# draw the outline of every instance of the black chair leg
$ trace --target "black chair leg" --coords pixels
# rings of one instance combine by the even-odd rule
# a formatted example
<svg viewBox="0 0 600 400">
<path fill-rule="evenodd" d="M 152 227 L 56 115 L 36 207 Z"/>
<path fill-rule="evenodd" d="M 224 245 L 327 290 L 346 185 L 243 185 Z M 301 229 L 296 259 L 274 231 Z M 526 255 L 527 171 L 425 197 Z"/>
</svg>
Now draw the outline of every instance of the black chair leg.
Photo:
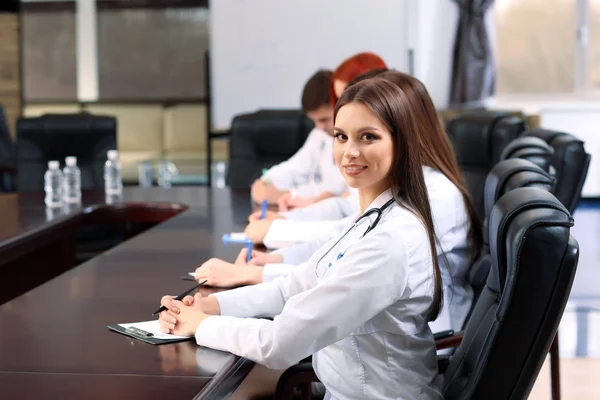
<svg viewBox="0 0 600 400">
<path fill-rule="evenodd" d="M 560 400 L 561 396 L 560 379 L 560 370 L 559 351 L 558 332 L 557 332 L 551 345 L 550 352 L 550 362 L 551 380 L 551 384 L 552 400 Z"/>
</svg>

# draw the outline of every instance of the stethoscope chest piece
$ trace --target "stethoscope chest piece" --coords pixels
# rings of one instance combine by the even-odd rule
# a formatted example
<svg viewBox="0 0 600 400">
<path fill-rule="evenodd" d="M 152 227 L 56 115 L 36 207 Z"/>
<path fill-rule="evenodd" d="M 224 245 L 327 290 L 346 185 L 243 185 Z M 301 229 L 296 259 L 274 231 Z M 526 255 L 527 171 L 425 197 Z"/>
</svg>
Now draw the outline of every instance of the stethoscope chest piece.
<svg viewBox="0 0 600 400">
<path fill-rule="evenodd" d="M 394 199 L 390 199 L 382 207 L 376 208 L 372 208 L 368 210 L 360 216 L 340 238 L 320 257 L 316 265 L 315 269 L 315 273 L 318 277 L 317 269 L 318 271 L 319 266 L 326 255 L 330 253 L 352 230 L 358 226 L 361 221 L 375 214 L 376 216 L 374 221 L 369 225 L 367 229 L 362 236 L 363 237 L 377 226 L 380 221 L 382 217 L 383 211 L 389 207 L 394 203 Z M 348 246 L 345 250 L 339 253 L 335 259 L 336 261 L 342 258 L 350 246 Z M 328 269 L 333 265 L 333 261 L 328 263 L 327 268 Z"/>
</svg>

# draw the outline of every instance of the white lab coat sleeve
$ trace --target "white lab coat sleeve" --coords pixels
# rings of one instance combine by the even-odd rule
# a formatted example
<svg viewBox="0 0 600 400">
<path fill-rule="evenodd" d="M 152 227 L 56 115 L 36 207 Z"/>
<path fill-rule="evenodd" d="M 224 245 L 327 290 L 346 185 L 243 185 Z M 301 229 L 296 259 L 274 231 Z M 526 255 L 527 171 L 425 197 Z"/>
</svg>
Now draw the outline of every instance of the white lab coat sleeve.
<svg viewBox="0 0 600 400">
<path fill-rule="evenodd" d="M 309 242 L 303 243 L 288 247 L 283 248 L 273 252 L 273 253 L 282 255 L 283 263 L 266 264 L 263 269 L 263 282 L 269 282 L 280 276 L 286 276 L 294 268 L 299 265 L 308 261 L 312 255 L 329 242 L 327 239 L 322 238 L 321 240 L 314 240 Z"/>
<path fill-rule="evenodd" d="M 271 168 L 265 173 L 261 179 L 267 180 L 279 190 L 289 190 L 297 186 L 308 182 L 308 178 L 311 170 L 316 160 L 314 159 L 322 141 L 322 135 L 327 135 L 326 133 L 313 128 L 302 147 L 289 159 Z"/>
<path fill-rule="evenodd" d="M 274 220 L 267 232 L 263 240 L 263 244 L 269 249 L 277 249 L 292 246 L 299 243 L 303 243 L 313 241 L 323 242 L 328 240 L 342 231 L 344 226 L 348 225 L 352 217 L 348 217 L 341 220 L 335 221 L 311 221 L 303 222 L 278 219 Z"/>
<path fill-rule="evenodd" d="M 355 212 L 358 212 L 358 206 L 354 208 L 348 200 L 348 198 L 334 197 L 317 202 L 306 207 L 299 208 L 286 212 L 281 213 L 286 219 L 294 221 L 337 220 L 338 220 L 348 216 Z"/>
<path fill-rule="evenodd" d="M 216 297 L 219 304 L 221 316 L 244 317 L 258 317 L 271 318 L 280 313 L 286 301 L 293 295 L 309 288 L 316 284 L 316 279 L 313 272 L 314 268 L 310 268 L 304 263 L 292 269 L 295 274 L 289 274 L 285 277 L 286 281 L 280 285 L 275 281 L 242 287 L 210 295 Z"/>
<path fill-rule="evenodd" d="M 390 231 L 372 232 L 347 250 L 345 255 L 327 270 L 327 274 L 315 285 L 300 292 L 295 281 L 301 277 L 294 271 L 286 277 L 275 280 L 271 284 L 279 287 L 283 297 L 295 293 L 285 304 L 281 313 L 272 320 L 212 316 L 203 321 L 197 329 L 196 338 L 198 344 L 242 356 L 273 369 L 287 368 L 321 349 L 346 337 L 369 320 L 400 299 L 407 285 L 408 257 L 399 236 Z M 314 265 L 310 265 L 310 270 L 304 269 L 303 273 L 315 274 Z"/>
<path fill-rule="evenodd" d="M 281 263 L 276 264 L 274 263 L 269 264 L 265 264 L 263 268 L 263 272 L 262 281 L 265 282 L 270 282 L 279 277 L 282 277 L 287 275 L 298 265 Z"/>
<path fill-rule="evenodd" d="M 327 238 L 323 237 L 317 240 L 313 240 L 303 243 L 299 243 L 292 246 L 281 248 L 273 252 L 282 256 L 284 264 L 293 265 L 298 265 L 309 260 L 312 255 L 321 247 L 327 243 Z"/>
</svg>

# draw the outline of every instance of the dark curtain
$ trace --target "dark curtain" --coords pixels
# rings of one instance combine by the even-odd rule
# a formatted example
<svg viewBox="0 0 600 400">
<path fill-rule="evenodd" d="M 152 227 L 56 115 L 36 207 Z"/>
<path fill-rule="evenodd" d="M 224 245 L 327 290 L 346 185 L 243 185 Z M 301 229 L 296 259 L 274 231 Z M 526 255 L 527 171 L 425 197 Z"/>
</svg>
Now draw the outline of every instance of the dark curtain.
<svg viewBox="0 0 600 400">
<path fill-rule="evenodd" d="M 454 48 L 450 100 L 450 106 L 479 106 L 482 100 L 494 94 L 495 90 L 495 67 L 493 61 L 491 48 L 484 22 L 485 11 L 492 5 L 493 0 L 453 0 L 459 8 L 459 20 Z"/>
</svg>

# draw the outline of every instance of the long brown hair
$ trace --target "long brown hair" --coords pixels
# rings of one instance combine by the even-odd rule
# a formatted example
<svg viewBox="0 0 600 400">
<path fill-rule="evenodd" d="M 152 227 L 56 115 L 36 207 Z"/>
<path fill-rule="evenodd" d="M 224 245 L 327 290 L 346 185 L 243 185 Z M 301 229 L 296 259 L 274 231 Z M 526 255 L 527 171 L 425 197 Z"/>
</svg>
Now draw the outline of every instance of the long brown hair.
<svg viewBox="0 0 600 400">
<path fill-rule="evenodd" d="M 423 84 L 412 76 L 393 71 L 388 71 L 350 86 L 344 91 L 335 108 L 334 119 L 341 107 L 354 101 L 365 105 L 384 123 L 391 133 L 394 145 L 394 159 L 388 175 L 389 185 L 396 202 L 407 207 L 424 223 L 429 239 L 434 269 L 434 299 L 429 311 L 429 320 L 435 320 L 443 304 L 442 282 L 436 247 L 436 240 L 432 213 L 422 167 L 427 166 L 437 169 L 456 185 L 463 197 L 471 223 L 469 236 L 475 249 L 480 249 L 482 241 L 482 232 L 481 225 L 462 179 L 453 149 L 446 134 L 440 125 L 434 106 Z"/>
</svg>

